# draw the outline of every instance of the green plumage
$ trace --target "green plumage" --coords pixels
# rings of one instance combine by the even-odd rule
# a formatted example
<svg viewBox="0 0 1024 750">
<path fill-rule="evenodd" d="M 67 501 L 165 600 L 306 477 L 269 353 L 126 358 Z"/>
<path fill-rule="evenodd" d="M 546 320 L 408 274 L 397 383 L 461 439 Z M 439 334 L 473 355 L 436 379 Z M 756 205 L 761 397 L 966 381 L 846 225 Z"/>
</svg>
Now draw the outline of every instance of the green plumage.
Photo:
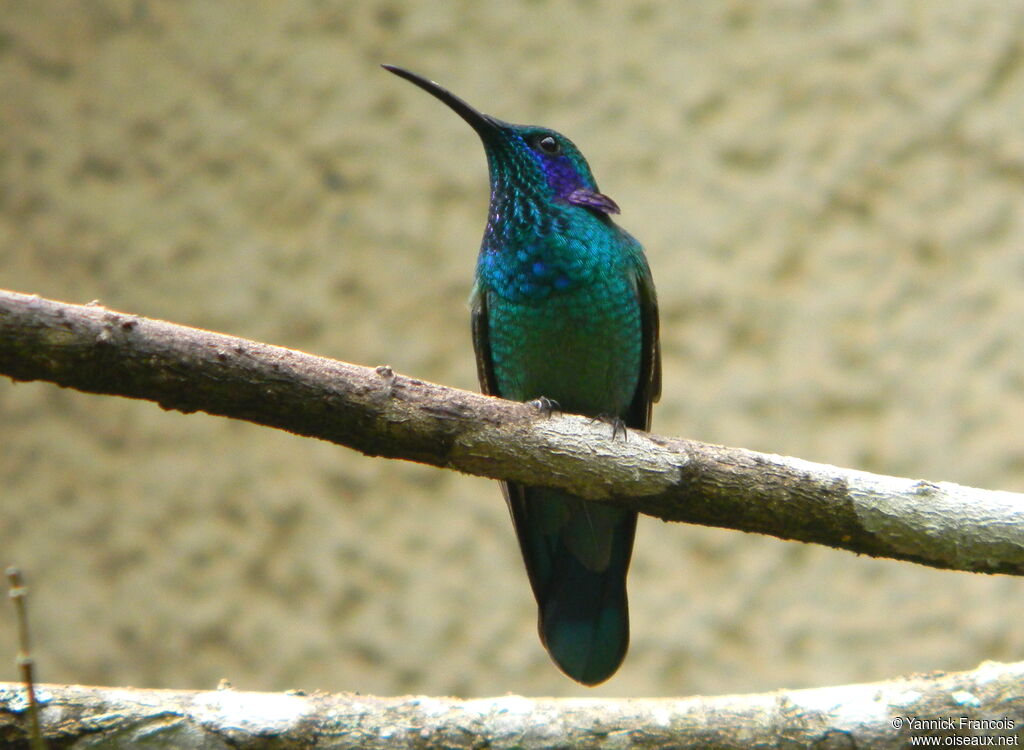
<svg viewBox="0 0 1024 750">
<path fill-rule="evenodd" d="M 483 114 L 432 82 L 398 68 L 384 66 L 444 101 L 478 131 L 487 153 L 491 182 L 491 204 L 471 301 L 474 344 L 483 391 L 514 400 L 552 399 L 566 412 L 617 419 L 634 428 L 649 429 L 651 404 L 661 392 L 657 307 L 652 278 L 640 244 L 610 219 L 619 207 L 599 191 L 584 158 L 567 138 L 547 129 L 509 124 Z M 554 490 L 503 483 L 534 595 L 538 602 L 540 637 L 560 669 L 585 685 L 601 683 L 615 672 L 627 652 L 629 632 L 625 581 L 631 555 L 636 514 L 588 502 Z"/>
</svg>

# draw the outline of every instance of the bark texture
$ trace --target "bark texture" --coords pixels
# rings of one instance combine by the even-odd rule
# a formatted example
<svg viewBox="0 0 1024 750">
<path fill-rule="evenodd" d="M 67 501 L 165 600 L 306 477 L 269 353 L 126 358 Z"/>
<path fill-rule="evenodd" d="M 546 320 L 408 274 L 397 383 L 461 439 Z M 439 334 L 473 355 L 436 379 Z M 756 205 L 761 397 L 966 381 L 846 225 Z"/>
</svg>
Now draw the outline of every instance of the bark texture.
<svg viewBox="0 0 1024 750">
<path fill-rule="evenodd" d="M 17 380 L 45 380 L 84 391 L 146 399 L 185 413 L 198 411 L 245 420 L 336 443 L 372 455 L 415 461 L 486 477 L 556 487 L 596 501 L 611 502 L 665 520 L 731 528 L 945 568 L 988 573 L 1024 574 L 1024 495 L 884 476 L 790 458 L 628 430 L 626 438 L 614 438 L 610 426 L 580 416 L 560 415 L 547 418 L 535 408 L 398 375 L 386 366 L 367 368 L 239 338 L 111 311 L 97 305 L 79 306 L 11 292 L 0 292 L 0 372 Z"/>
<path fill-rule="evenodd" d="M 514 696 L 469 700 L 415 696 L 385 698 L 352 694 L 255 693 L 223 689 L 212 691 L 143 690 L 84 686 L 38 685 L 46 738 L 57 747 L 160 747 L 251 750 L 304 747 L 333 748 L 517 748 L 531 750 L 571 747 L 606 748 L 706 748 L 745 750 L 752 748 L 904 748 L 916 737 L 937 737 L 937 745 L 983 744 L 977 740 L 992 737 L 992 745 L 1017 746 L 1024 731 L 1023 664 L 985 663 L 972 672 L 921 674 L 884 682 L 758 694 L 674 699 L 551 699 Z M 24 689 L 16 683 L 0 683 L 0 744 L 5 747 L 24 742 Z"/>
</svg>

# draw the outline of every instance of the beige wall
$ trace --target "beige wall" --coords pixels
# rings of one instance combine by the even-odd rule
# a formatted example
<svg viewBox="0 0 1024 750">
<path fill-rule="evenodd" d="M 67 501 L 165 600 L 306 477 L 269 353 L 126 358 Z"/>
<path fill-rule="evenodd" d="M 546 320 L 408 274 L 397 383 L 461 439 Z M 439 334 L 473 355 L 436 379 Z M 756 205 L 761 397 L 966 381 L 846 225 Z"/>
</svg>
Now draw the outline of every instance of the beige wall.
<svg viewBox="0 0 1024 750">
<path fill-rule="evenodd" d="M 1024 293 L 1024 51 L 1024 9 L 1018 3 L 772 2 L 155 3 L 12 0 L 0 15 L 0 286 L 215 329 L 466 387 L 476 387 L 465 305 L 487 202 L 483 154 L 471 130 L 439 104 L 376 66 L 385 61 L 409 65 L 505 120 L 546 124 L 569 134 L 587 154 L 601 187 L 623 206 L 621 221 L 647 248 L 662 304 L 666 391 L 654 419 L 659 431 L 874 471 L 1024 490 Z M 3 380 L 0 384 L 0 557 L 27 569 L 41 677 L 53 681 L 210 688 L 222 676 L 249 690 L 297 688 L 378 692 L 672 695 L 820 685 L 1024 657 L 1024 588 L 1018 580 L 943 572 L 738 533 L 642 521 L 631 579 L 633 649 L 619 675 L 593 692 L 558 675 L 535 637 L 535 612 L 505 509 L 493 483 L 384 460 L 228 420 L 163 412 L 155 406 Z M 0 665 L 14 655 L 11 618 L 0 615 Z"/>
</svg>

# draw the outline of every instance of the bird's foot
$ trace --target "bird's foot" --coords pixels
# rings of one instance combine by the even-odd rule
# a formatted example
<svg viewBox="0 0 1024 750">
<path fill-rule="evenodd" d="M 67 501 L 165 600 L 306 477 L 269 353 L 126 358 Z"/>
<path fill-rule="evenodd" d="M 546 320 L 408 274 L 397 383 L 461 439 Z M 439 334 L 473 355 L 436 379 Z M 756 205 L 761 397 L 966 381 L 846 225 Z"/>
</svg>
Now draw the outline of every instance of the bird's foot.
<svg viewBox="0 0 1024 750">
<path fill-rule="evenodd" d="M 543 414 L 545 418 L 549 418 L 556 413 L 561 414 L 561 409 L 559 403 L 545 396 L 541 396 L 526 403 L 531 406 Z"/>
<path fill-rule="evenodd" d="M 628 438 L 628 429 L 623 419 L 616 415 L 601 414 L 592 418 L 591 422 L 601 422 L 612 425 L 612 440 L 621 435 L 625 442 Z"/>
</svg>

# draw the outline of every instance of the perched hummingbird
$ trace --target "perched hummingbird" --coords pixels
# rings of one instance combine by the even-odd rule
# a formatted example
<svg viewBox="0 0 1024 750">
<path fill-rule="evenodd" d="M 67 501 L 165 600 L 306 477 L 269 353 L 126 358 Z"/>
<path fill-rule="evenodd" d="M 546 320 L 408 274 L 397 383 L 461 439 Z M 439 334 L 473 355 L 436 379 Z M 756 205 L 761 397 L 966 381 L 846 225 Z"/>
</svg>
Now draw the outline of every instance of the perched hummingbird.
<svg viewBox="0 0 1024 750">
<path fill-rule="evenodd" d="M 491 191 L 489 212 L 471 297 L 472 331 L 479 379 L 484 393 L 520 401 L 533 401 L 568 412 L 609 419 L 638 429 L 649 430 L 652 401 L 659 399 L 661 380 L 657 303 L 651 274 L 640 243 L 611 220 L 620 208 L 599 190 L 585 159 L 573 143 L 552 129 L 508 123 L 480 112 L 434 82 L 397 66 L 382 66 L 446 103 L 479 134 L 488 158 Z M 589 686 L 604 682 L 618 669 L 628 648 L 629 632 L 626 584 L 637 514 L 584 500 L 561 491 L 506 482 L 503 487 L 539 612 L 539 636 L 558 667 L 568 676 Z"/>
</svg>

